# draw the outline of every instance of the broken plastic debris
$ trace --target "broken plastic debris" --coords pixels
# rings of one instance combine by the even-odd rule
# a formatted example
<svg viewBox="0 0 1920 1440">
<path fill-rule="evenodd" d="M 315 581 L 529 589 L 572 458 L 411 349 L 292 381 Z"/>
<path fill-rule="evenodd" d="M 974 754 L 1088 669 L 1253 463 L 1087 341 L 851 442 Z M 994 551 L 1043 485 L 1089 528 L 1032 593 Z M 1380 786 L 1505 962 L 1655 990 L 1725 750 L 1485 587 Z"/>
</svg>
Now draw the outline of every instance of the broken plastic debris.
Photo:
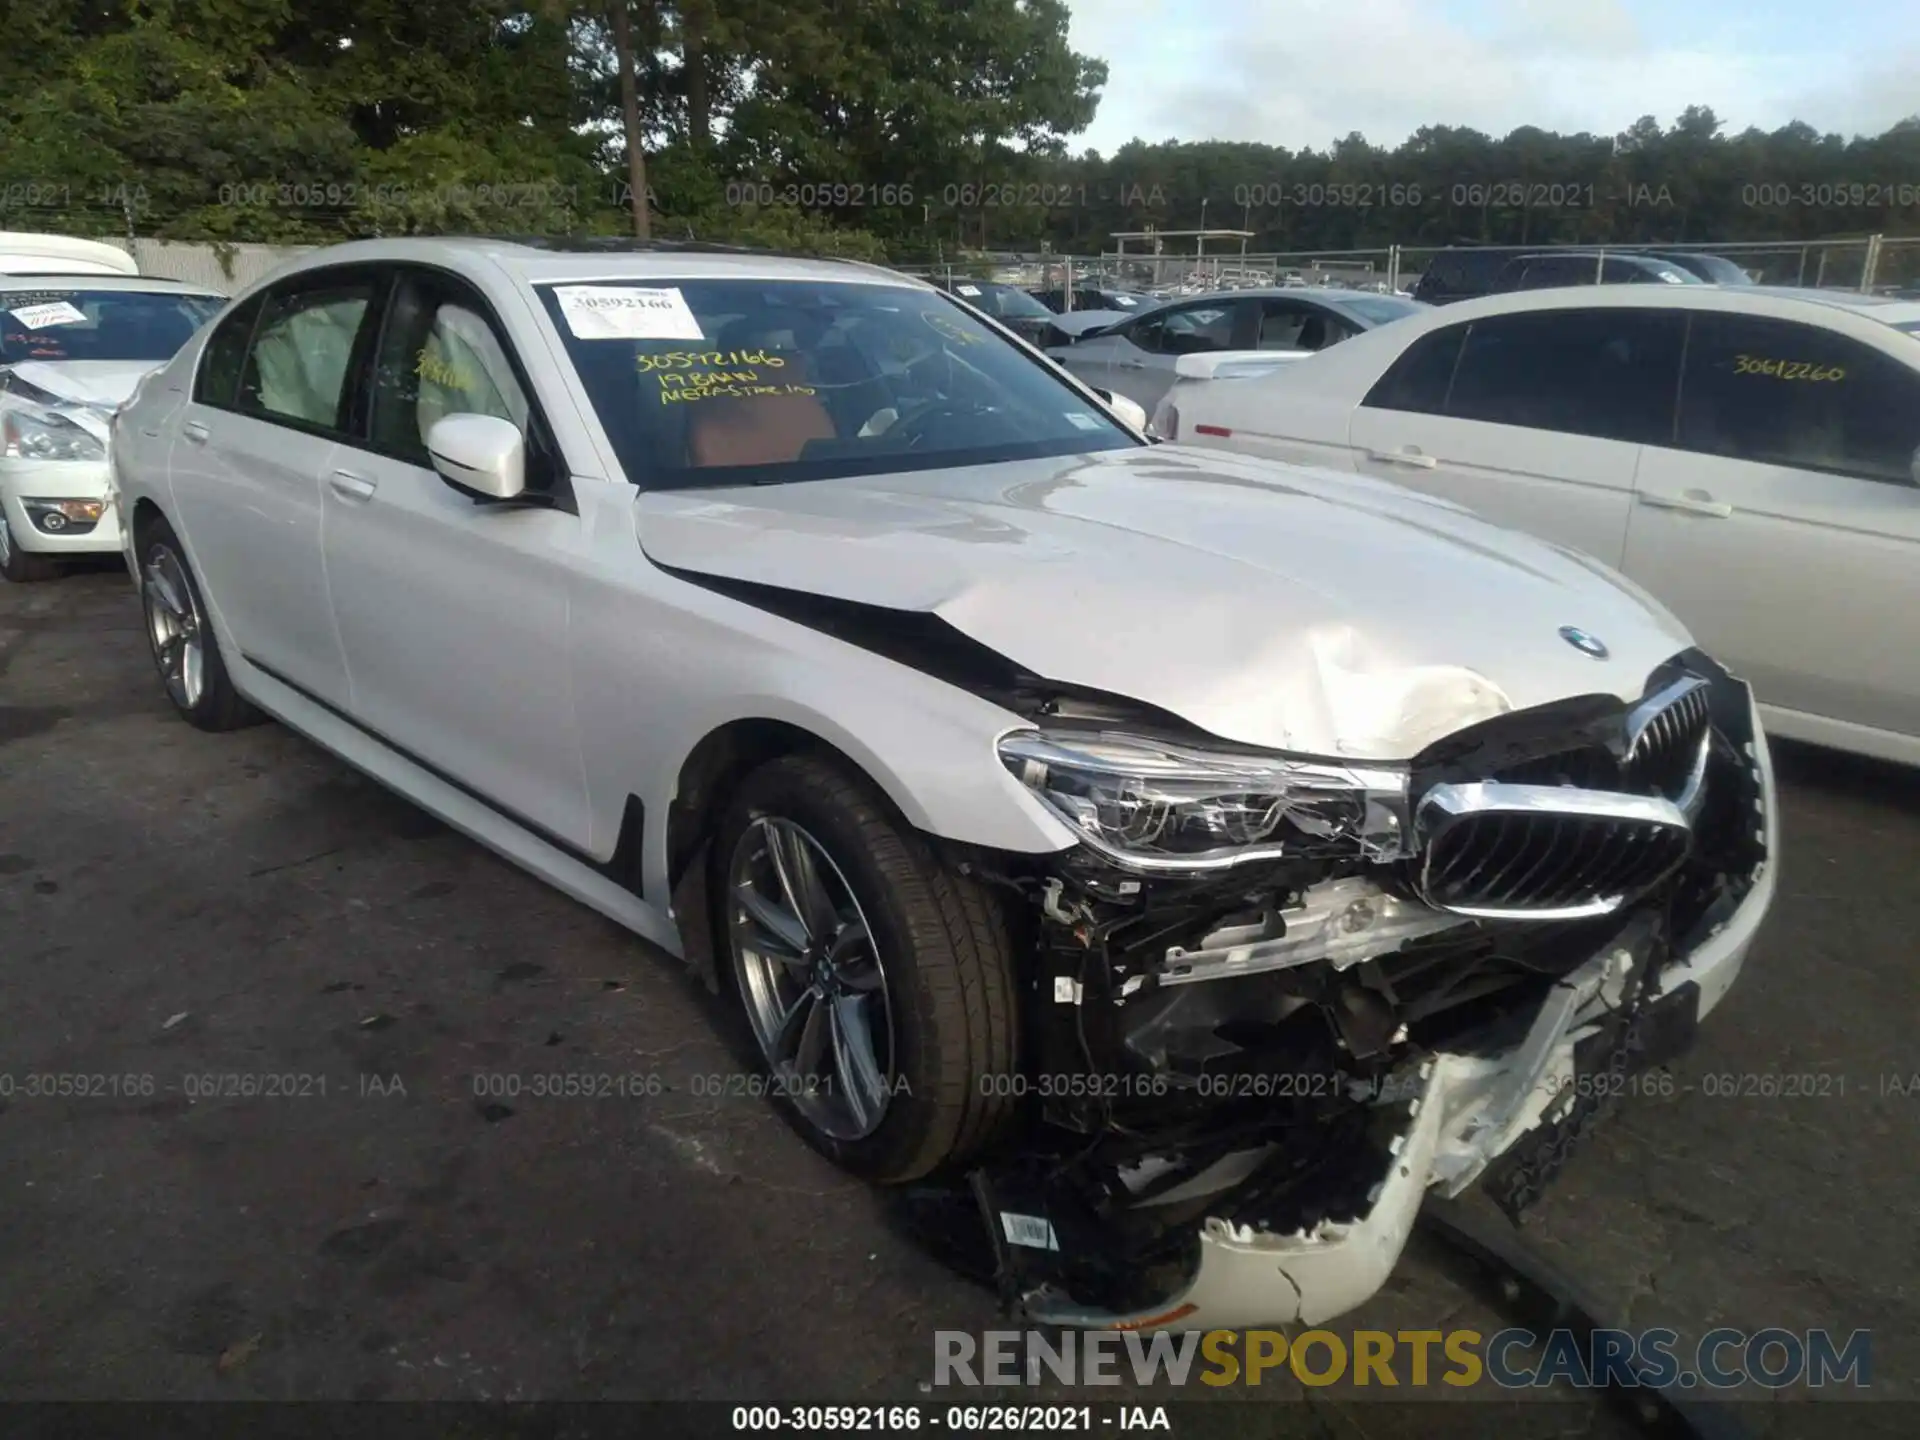
<svg viewBox="0 0 1920 1440">
<path fill-rule="evenodd" d="M 377 1013 L 363 1019 L 359 1024 L 361 1029 L 376 1030 L 382 1030 L 392 1025 L 395 1021 L 392 1017 L 383 1013 Z"/>
<path fill-rule="evenodd" d="M 189 1017 L 190 1012 L 177 1012 L 163 1023 L 162 1030 L 170 1030 Z"/>
<path fill-rule="evenodd" d="M 229 1373 L 243 1365 L 256 1353 L 263 1339 L 263 1334 L 255 1334 L 228 1347 L 219 1357 L 216 1367 L 220 1373 Z"/>
</svg>

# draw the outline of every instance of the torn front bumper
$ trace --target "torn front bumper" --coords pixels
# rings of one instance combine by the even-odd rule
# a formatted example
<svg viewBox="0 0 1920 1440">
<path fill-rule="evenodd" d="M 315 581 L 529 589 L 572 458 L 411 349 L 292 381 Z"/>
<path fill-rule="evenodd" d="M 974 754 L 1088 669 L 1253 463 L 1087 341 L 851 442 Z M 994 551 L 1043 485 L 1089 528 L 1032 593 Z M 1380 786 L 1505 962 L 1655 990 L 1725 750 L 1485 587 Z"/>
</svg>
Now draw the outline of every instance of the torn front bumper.
<svg viewBox="0 0 1920 1440">
<path fill-rule="evenodd" d="M 1547 1137 L 1596 1089 L 1619 1084 L 1618 1056 L 1635 1051 L 1634 1069 L 1672 1058 L 1666 1039 L 1647 1044 L 1647 1034 L 1689 1037 L 1694 1023 L 1716 1008 L 1739 975 L 1777 885 L 1778 827 L 1770 757 L 1757 727 L 1752 751 L 1766 799 L 1765 858 L 1737 908 L 1707 936 L 1656 970 L 1638 1014 L 1647 1024 L 1615 1047 L 1615 1069 L 1597 1077 L 1587 1067 L 1593 1046 L 1619 1005 L 1621 989 L 1639 959 L 1628 946 L 1610 946 L 1551 988 L 1520 1043 L 1495 1056 L 1436 1053 L 1393 1075 L 1372 1101 L 1403 1110 L 1404 1123 L 1390 1143 L 1387 1167 L 1360 1218 L 1289 1234 L 1274 1233 L 1234 1216 L 1235 1190 L 1226 1190 L 1198 1227 L 1198 1260 L 1186 1282 L 1153 1304 L 1113 1312 L 1078 1304 L 1055 1287 L 1043 1286 L 1019 1297 L 1022 1312 L 1033 1323 L 1116 1330 L 1174 1329 L 1198 1331 L 1326 1322 L 1365 1303 L 1383 1286 L 1401 1257 L 1428 1189 L 1456 1196 L 1517 1146 Z"/>
</svg>

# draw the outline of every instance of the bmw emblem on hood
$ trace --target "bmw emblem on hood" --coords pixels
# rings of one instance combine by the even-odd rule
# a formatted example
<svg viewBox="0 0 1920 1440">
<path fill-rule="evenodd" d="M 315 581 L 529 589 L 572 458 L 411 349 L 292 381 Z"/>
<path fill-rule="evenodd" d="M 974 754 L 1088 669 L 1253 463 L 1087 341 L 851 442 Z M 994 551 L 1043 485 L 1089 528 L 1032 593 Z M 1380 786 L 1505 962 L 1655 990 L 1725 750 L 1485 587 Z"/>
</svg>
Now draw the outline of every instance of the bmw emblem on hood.
<svg viewBox="0 0 1920 1440">
<path fill-rule="evenodd" d="M 1559 629 L 1559 636 L 1575 648 L 1592 658 L 1604 660 L 1611 654 L 1607 647 L 1602 641 L 1581 629 L 1571 626 L 1564 626 Z"/>
</svg>

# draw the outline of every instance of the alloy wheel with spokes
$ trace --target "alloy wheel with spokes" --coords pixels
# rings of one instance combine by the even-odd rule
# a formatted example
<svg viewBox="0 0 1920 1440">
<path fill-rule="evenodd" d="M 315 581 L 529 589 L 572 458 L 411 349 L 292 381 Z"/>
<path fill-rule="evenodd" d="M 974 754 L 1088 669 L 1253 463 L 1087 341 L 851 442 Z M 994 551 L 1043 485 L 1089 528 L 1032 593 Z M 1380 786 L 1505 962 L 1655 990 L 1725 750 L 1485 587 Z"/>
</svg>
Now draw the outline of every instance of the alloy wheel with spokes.
<svg viewBox="0 0 1920 1440">
<path fill-rule="evenodd" d="M 165 544 L 154 545 L 143 571 L 143 596 L 154 658 L 172 700 L 184 711 L 195 710 L 206 690 L 205 624 L 179 556 Z"/>
<path fill-rule="evenodd" d="M 835 1141 L 858 1141 L 877 1132 L 887 1113 L 896 1061 L 894 1024 L 885 967 L 871 926 L 842 869 L 815 836 L 791 819 L 761 814 L 740 834 L 728 869 L 727 912 L 736 977 L 752 1029 L 781 1093 L 810 1124 Z"/>
</svg>

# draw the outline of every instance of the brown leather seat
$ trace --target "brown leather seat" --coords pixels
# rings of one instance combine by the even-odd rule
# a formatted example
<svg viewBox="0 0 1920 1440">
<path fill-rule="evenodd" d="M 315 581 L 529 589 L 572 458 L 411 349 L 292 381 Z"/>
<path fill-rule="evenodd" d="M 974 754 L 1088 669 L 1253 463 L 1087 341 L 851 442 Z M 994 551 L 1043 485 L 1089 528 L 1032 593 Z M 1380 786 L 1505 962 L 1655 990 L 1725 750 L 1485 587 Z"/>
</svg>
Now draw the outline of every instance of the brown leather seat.
<svg viewBox="0 0 1920 1440">
<path fill-rule="evenodd" d="M 788 463 L 796 460 L 807 441 L 834 438 L 837 433 L 833 420 L 817 394 L 780 394 L 752 396 L 720 396 L 695 402 L 689 415 L 688 452 L 692 467 L 730 467 Z M 782 384 L 806 384 L 809 376 L 793 356 L 777 374 Z"/>
</svg>

